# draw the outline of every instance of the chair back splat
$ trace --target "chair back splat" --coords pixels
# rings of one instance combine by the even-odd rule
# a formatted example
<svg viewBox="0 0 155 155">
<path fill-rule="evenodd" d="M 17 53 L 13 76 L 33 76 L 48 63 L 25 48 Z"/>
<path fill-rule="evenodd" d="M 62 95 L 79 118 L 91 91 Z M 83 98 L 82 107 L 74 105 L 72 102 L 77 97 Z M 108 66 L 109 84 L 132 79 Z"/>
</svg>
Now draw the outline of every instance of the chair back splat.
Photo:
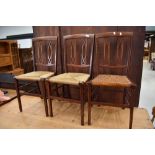
<svg viewBox="0 0 155 155">
<path fill-rule="evenodd" d="M 58 38 L 57 36 L 46 36 L 44 37 L 40 37 L 34 38 L 32 39 L 33 45 L 33 49 L 34 59 L 35 57 L 34 62 L 34 67 L 35 71 L 41 71 L 39 70 L 49 71 L 53 71 L 55 74 L 57 70 L 57 60 Z"/>
<path fill-rule="evenodd" d="M 63 37 L 64 53 L 64 68 L 65 72 L 74 72 L 85 73 L 89 73 L 91 76 L 92 70 L 92 60 L 94 48 L 94 34 L 76 34 L 72 35 L 68 35 Z"/>
<path fill-rule="evenodd" d="M 128 73 L 129 67 L 131 60 L 132 44 L 133 32 L 108 32 L 106 33 L 97 34 L 96 37 L 96 51 L 98 58 L 98 73 L 108 74 L 127 75 Z M 104 59 L 99 59 L 101 57 Z"/>
</svg>

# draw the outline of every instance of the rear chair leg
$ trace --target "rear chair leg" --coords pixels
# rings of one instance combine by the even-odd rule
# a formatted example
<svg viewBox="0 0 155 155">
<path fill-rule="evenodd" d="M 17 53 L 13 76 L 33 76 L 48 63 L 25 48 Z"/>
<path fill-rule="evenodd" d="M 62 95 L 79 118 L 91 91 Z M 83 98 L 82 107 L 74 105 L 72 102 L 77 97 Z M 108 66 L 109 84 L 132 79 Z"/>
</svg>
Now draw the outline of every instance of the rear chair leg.
<svg viewBox="0 0 155 155">
<path fill-rule="evenodd" d="M 50 116 L 53 117 L 53 113 L 52 102 L 51 96 L 52 96 L 51 83 L 48 81 L 46 81 L 46 86 L 48 97 L 48 102 L 49 106 Z"/>
<path fill-rule="evenodd" d="M 80 96 L 81 110 L 81 125 L 84 125 L 84 84 L 82 83 L 80 83 Z"/>
<path fill-rule="evenodd" d="M 127 104 L 126 103 L 126 96 L 127 92 L 126 88 L 124 88 L 123 99 L 123 105 Z M 122 107 L 122 109 L 125 109 L 125 107 Z"/>
<path fill-rule="evenodd" d="M 56 86 L 56 93 L 59 98 L 60 94 L 59 96 L 58 84 L 57 83 Z"/>
<path fill-rule="evenodd" d="M 22 108 L 21 97 L 19 87 L 19 82 L 15 77 L 15 83 L 17 95 L 19 108 L 20 112 L 22 112 Z"/>
<path fill-rule="evenodd" d="M 133 114 L 134 108 L 132 107 L 130 107 L 130 116 L 129 125 L 129 129 L 132 129 L 133 119 Z"/>
<path fill-rule="evenodd" d="M 36 81 L 37 87 L 38 90 L 40 95 L 42 95 L 40 97 L 42 100 L 43 96 L 40 86 L 41 87 L 44 89 L 42 84 L 40 85 L 39 81 Z M 42 82 L 41 81 L 41 83 L 42 83 Z"/>
<path fill-rule="evenodd" d="M 91 125 L 91 90 L 92 92 L 91 88 L 91 84 L 89 82 L 88 87 L 88 125 Z"/>
<path fill-rule="evenodd" d="M 47 99 L 46 90 L 45 83 L 45 79 L 41 79 L 41 81 L 40 81 L 42 85 L 43 90 L 42 88 L 43 92 L 42 90 L 43 93 L 43 97 L 44 101 L 45 111 L 46 117 L 50 116 L 48 114 L 48 110 Z M 41 91 L 40 90 L 40 92 L 41 92 Z M 42 95 L 42 94 L 41 93 L 41 95 Z"/>
</svg>

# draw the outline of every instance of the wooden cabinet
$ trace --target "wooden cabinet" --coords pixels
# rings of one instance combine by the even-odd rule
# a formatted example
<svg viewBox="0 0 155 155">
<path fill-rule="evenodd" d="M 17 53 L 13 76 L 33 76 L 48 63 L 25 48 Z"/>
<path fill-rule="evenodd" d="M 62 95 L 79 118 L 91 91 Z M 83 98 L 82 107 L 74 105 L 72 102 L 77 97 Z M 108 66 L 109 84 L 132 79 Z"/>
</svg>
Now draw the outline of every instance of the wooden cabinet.
<svg viewBox="0 0 155 155">
<path fill-rule="evenodd" d="M 11 40 L 1 40 L 0 43 L 0 72 L 3 73 L 3 72 L 6 73 L 11 73 L 17 75 L 23 73 L 23 69 L 19 68 L 21 67 L 20 64 L 19 52 L 18 48 L 17 41 Z"/>
</svg>

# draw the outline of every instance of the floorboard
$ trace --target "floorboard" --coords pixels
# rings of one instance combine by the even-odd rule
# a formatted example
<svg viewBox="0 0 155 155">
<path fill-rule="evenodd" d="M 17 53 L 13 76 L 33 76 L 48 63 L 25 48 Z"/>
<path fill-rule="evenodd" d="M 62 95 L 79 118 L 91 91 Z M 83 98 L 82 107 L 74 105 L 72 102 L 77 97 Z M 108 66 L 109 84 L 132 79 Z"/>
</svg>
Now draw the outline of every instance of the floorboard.
<svg viewBox="0 0 155 155">
<path fill-rule="evenodd" d="M 111 129 L 124 128 L 124 129 L 128 128 L 129 116 L 129 110 L 127 107 L 126 109 L 103 106 L 97 107 L 99 106 L 94 106 L 92 109 L 92 125 L 88 127 L 87 118 L 87 103 L 85 106 L 85 126 L 81 126 L 80 123 L 80 105 L 78 104 L 69 103 L 61 101 L 55 100 L 53 102 L 54 117 L 45 117 L 44 107 L 43 102 L 40 97 L 26 96 L 22 96 L 23 113 L 19 112 L 18 106 L 17 99 L 15 99 L 9 103 L 6 104 L 0 107 L 0 128 L 11 128 L 20 129 L 24 128 L 29 129 L 44 129 L 57 128 L 61 129 L 68 128 L 106 128 Z M 148 112 L 143 108 L 135 108 L 134 113 L 133 128 L 142 129 L 149 129 L 153 128 L 153 126 L 150 120 Z"/>
</svg>

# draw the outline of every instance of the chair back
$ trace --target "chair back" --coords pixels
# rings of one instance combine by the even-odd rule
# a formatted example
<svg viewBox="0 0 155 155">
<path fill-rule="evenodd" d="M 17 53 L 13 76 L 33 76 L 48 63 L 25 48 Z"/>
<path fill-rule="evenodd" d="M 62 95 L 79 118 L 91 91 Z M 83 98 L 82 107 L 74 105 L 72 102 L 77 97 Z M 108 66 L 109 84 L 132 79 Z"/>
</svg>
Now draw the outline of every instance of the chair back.
<svg viewBox="0 0 155 155">
<path fill-rule="evenodd" d="M 93 53 L 94 51 L 94 34 L 76 34 L 72 35 L 67 35 L 63 37 L 64 56 L 64 66 L 65 72 L 74 72 L 85 73 L 89 73 L 91 76 L 92 70 Z"/>
<path fill-rule="evenodd" d="M 35 71 L 50 71 L 56 73 L 57 71 L 57 61 L 58 45 L 58 37 L 56 36 L 44 36 L 46 37 L 41 37 L 33 38 L 32 40 L 33 48 L 34 64 Z"/>
<path fill-rule="evenodd" d="M 96 49 L 97 61 L 98 67 L 97 65 L 98 71 L 98 73 L 109 74 L 127 75 L 128 73 L 129 65 L 131 62 L 132 43 L 133 36 L 133 32 L 109 32 L 105 33 L 97 34 L 95 38 L 96 38 Z"/>
</svg>

